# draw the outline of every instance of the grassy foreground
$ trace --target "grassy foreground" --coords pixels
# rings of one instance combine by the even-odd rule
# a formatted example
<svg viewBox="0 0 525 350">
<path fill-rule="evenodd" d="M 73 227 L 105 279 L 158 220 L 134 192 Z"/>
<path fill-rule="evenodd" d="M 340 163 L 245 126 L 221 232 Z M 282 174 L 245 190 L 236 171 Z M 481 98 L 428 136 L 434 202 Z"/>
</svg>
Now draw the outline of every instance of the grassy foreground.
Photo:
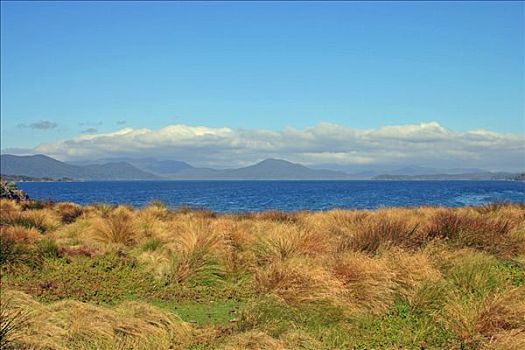
<svg viewBox="0 0 525 350">
<path fill-rule="evenodd" d="M 361 349 L 525 349 L 525 205 L 496 205 L 455 209 L 425 207 L 409 209 L 393 208 L 370 211 L 343 211 L 283 213 L 272 212 L 232 215 L 217 215 L 208 211 L 169 210 L 161 203 L 153 203 L 141 210 L 103 205 L 81 207 L 70 203 L 56 204 L 2 200 L 0 225 L 1 301 L 0 347 L 8 349 Z"/>
</svg>

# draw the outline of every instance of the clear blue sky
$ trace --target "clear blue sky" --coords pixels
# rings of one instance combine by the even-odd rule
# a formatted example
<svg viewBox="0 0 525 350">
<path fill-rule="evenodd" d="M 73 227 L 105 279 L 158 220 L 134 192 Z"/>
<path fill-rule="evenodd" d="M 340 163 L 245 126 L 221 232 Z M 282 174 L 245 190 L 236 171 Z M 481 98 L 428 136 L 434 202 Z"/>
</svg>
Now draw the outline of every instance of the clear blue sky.
<svg viewBox="0 0 525 350">
<path fill-rule="evenodd" d="M 325 121 L 355 128 L 374 128 L 384 125 L 436 121 L 448 128 L 463 130 L 482 128 L 500 132 L 524 133 L 524 5 L 520 2 L 365 3 L 359 2 L 228 3 L 76 2 L 1 2 L 1 81 L 2 147 L 32 147 L 39 143 L 72 137 L 88 127 L 110 132 L 123 126 L 157 128 L 176 123 L 217 127 L 282 129 L 286 127 L 303 128 Z M 42 120 L 57 123 L 56 129 L 34 129 L 26 126 Z"/>
</svg>

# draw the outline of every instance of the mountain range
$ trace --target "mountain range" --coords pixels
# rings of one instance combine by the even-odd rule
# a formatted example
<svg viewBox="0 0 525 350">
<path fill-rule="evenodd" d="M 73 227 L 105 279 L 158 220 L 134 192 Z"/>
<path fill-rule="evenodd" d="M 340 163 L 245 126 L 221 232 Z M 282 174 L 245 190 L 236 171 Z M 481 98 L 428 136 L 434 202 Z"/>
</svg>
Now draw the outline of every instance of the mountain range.
<svg viewBox="0 0 525 350">
<path fill-rule="evenodd" d="M 309 180 L 329 179 L 336 180 L 351 179 L 352 176 L 343 172 L 328 170 L 311 169 L 302 165 L 276 159 L 267 159 L 251 166 L 234 169 L 224 169 L 196 168 L 184 162 L 176 161 L 158 161 L 150 158 L 138 159 L 97 160 L 90 162 L 78 162 L 70 163 L 62 162 L 44 155 L 21 156 L 11 155 L 0 155 L 0 172 L 4 175 L 26 176 L 36 178 L 70 178 L 76 180 L 159 180 L 163 179 L 228 180 Z"/>
<path fill-rule="evenodd" d="M 197 168 L 185 162 L 174 160 L 159 160 L 152 158 L 124 158 L 102 159 L 90 161 L 82 161 L 62 162 L 45 155 L 18 156 L 6 154 L 0 156 L 0 174 L 5 175 L 38 178 L 85 180 L 167 180 L 171 179 L 182 180 L 341 180 L 364 179 L 391 180 L 433 180 L 456 179 L 471 180 L 514 179 L 516 174 L 504 173 L 493 173 L 477 169 L 439 169 L 411 166 L 397 169 L 364 171 L 353 174 L 338 170 L 315 169 L 280 159 L 267 159 L 255 164 L 241 168 L 229 169 Z"/>
<path fill-rule="evenodd" d="M 44 155 L 18 156 L 5 154 L 0 156 L 0 172 L 4 175 L 12 175 L 25 176 L 37 178 L 52 178 L 54 179 L 67 178 L 78 180 L 151 180 L 160 179 L 160 177 L 145 171 L 139 169 L 126 162 L 113 162 L 102 164 L 94 164 L 81 166 L 65 163 Z"/>
</svg>

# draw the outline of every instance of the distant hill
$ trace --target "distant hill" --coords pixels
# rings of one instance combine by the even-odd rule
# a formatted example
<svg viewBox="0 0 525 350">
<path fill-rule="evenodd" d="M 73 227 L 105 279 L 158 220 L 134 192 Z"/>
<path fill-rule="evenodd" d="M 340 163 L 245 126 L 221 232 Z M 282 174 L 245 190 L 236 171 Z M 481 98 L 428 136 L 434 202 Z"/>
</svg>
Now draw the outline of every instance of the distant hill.
<svg viewBox="0 0 525 350">
<path fill-rule="evenodd" d="M 174 174 L 173 178 L 182 179 L 207 179 L 230 180 L 335 180 L 352 179 L 351 175 L 338 171 L 316 169 L 312 169 L 302 165 L 283 160 L 275 159 L 267 159 L 250 166 L 234 169 L 225 169 L 221 170 L 206 168 L 195 168 L 182 170 Z"/>
<path fill-rule="evenodd" d="M 487 172 L 486 170 L 477 168 L 436 168 L 413 165 L 409 165 L 401 167 L 397 167 L 392 165 L 365 165 L 355 164 L 351 166 L 338 164 L 322 164 L 311 167 L 315 169 L 329 169 L 349 173 L 353 179 L 373 179 L 379 176 L 418 176 L 441 175 L 445 174 L 452 175 L 464 174 L 483 173 Z"/>
<path fill-rule="evenodd" d="M 147 180 L 160 179 L 157 176 L 139 169 L 126 162 L 121 162 L 80 166 L 65 163 L 44 155 L 21 156 L 9 155 L 0 155 L 0 163 L 1 173 L 5 175 L 11 175 L 24 176 L 38 178 L 50 178 L 54 179 L 67 178 L 78 180 Z"/>
<path fill-rule="evenodd" d="M 495 173 L 493 172 L 483 172 L 479 173 L 450 174 L 438 174 L 416 175 L 400 175 L 386 174 L 373 177 L 374 180 L 513 180 L 516 175 L 515 174 L 500 172 Z"/>
<path fill-rule="evenodd" d="M 182 170 L 194 169 L 195 168 L 186 162 L 175 160 L 158 160 L 154 158 L 108 158 L 104 159 L 100 159 L 89 161 L 79 161 L 65 162 L 70 164 L 83 166 L 97 164 L 104 164 L 118 162 L 126 162 L 143 171 L 163 177 L 168 177 Z"/>
<path fill-rule="evenodd" d="M 183 170 L 194 169 L 194 167 L 187 163 L 182 161 L 172 160 L 158 160 L 149 158 L 151 159 L 127 159 L 126 161 L 136 167 L 142 170 L 162 176 L 168 177 L 179 172 Z"/>
<path fill-rule="evenodd" d="M 486 171 L 482 169 L 474 168 L 460 168 L 442 169 L 425 167 L 417 166 L 408 166 L 396 169 L 387 172 L 383 172 L 383 174 L 387 173 L 389 175 L 395 175 L 418 176 L 441 175 L 454 175 L 475 174 L 486 173 Z"/>
<path fill-rule="evenodd" d="M 196 168 L 185 162 L 174 160 L 157 160 L 153 158 L 143 158 L 139 159 L 125 158 L 118 158 L 118 160 L 125 161 L 144 171 L 161 176 L 166 179 L 191 180 L 293 180 L 350 179 L 355 178 L 350 175 L 340 171 L 336 171 L 321 169 L 312 169 L 302 165 L 283 160 L 275 159 L 267 159 L 253 165 L 246 167 L 231 169 Z M 99 164 L 113 159 L 100 159 L 102 160 L 89 161 L 81 163 L 77 162 L 72 164 Z"/>
<path fill-rule="evenodd" d="M 11 182 L 64 182 L 68 182 L 73 180 L 73 179 L 65 177 L 57 179 L 43 177 L 45 178 L 38 178 L 26 176 L 14 175 L 8 175 L 0 174 L 0 178 L 2 181 Z"/>
</svg>

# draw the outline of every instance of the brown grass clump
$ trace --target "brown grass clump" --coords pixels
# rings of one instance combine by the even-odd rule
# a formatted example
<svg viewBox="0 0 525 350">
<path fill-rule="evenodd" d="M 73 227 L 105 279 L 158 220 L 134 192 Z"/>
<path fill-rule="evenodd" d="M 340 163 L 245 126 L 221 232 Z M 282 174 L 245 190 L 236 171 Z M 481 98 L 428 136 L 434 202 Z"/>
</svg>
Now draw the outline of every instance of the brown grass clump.
<svg viewBox="0 0 525 350">
<path fill-rule="evenodd" d="M 21 205 L 22 210 L 30 210 L 49 209 L 53 209 L 55 205 L 55 202 L 48 200 L 28 200 L 26 201 L 20 202 L 20 207 Z"/>
<path fill-rule="evenodd" d="M 249 332 L 242 333 L 231 338 L 226 346 L 223 347 L 223 350 L 286 350 L 284 346 L 277 340 L 273 338 L 265 333 L 258 331 L 247 331 Z"/>
<path fill-rule="evenodd" d="M 152 221 L 161 222 L 169 220 L 173 216 L 173 212 L 163 202 L 158 200 L 155 200 L 150 202 L 141 210 L 137 213 L 138 220 L 142 220 L 141 219 L 145 222 Z"/>
<path fill-rule="evenodd" d="M 342 282 L 345 289 L 344 296 L 344 300 L 354 309 L 371 312 L 375 314 L 380 314 L 387 310 L 393 302 L 395 294 L 395 286 L 393 282 L 394 274 L 384 260 L 374 259 L 361 253 L 349 253 L 337 258 L 333 266 L 333 273 L 338 280 Z"/>
<path fill-rule="evenodd" d="M 490 252 L 497 255 L 505 257 L 512 257 L 525 252 L 525 234 L 520 226 L 523 222 L 523 218 L 519 218 L 525 213 L 513 213 L 510 215 L 503 215 L 502 206 L 497 206 L 496 209 L 491 209 L 487 211 L 478 211 L 474 210 L 470 211 L 464 210 L 461 212 L 451 209 L 442 209 L 437 212 L 432 219 L 431 224 L 426 235 L 426 239 L 438 238 L 450 240 L 456 245 L 463 247 L 469 247 Z"/>
<path fill-rule="evenodd" d="M 354 251 L 359 251 L 371 254 L 375 254 L 382 245 L 392 245 L 407 248 L 415 248 L 417 244 L 415 241 L 415 235 L 418 225 L 416 224 L 412 225 L 408 222 L 399 218 L 379 217 L 375 217 L 363 224 L 345 245 Z"/>
<path fill-rule="evenodd" d="M 402 296 L 411 299 L 416 296 L 419 289 L 425 285 L 438 284 L 442 277 L 440 272 L 434 267 L 429 260 L 427 255 L 421 252 L 407 253 L 399 249 L 393 249 L 387 251 L 383 254 L 385 263 L 393 274 L 392 280 L 394 281 L 396 291 Z"/>
<path fill-rule="evenodd" d="M 280 340 L 285 348 L 288 349 L 317 350 L 323 348 L 322 344 L 307 333 L 303 331 L 294 330 L 287 332 L 280 337 Z"/>
<path fill-rule="evenodd" d="M 196 208 L 189 206 L 184 205 L 179 207 L 178 207 L 172 212 L 177 216 L 184 216 L 193 218 L 208 219 L 212 219 L 217 217 L 216 213 L 210 210 L 202 208 Z"/>
<path fill-rule="evenodd" d="M 323 235 L 325 239 L 332 239 L 333 250 L 339 252 L 345 252 L 353 249 L 349 248 L 350 238 L 355 235 L 361 224 L 369 217 L 369 213 L 366 211 L 331 210 L 331 211 L 316 213 L 305 212 L 298 214 L 298 224 L 303 228 L 307 230 L 311 230 Z"/>
<path fill-rule="evenodd" d="M 145 349 L 159 348 L 163 349 L 174 348 L 182 349 L 182 346 L 188 342 L 190 335 L 190 327 L 172 314 L 167 314 L 149 305 L 136 302 L 131 302 L 121 305 L 113 310 L 75 301 L 61 301 L 46 305 L 39 304 L 23 293 L 8 291 L 4 293 L 11 298 L 12 302 L 9 306 L 9 311 L 18 310 L 30 312 L 31 316 L 23 327 L 19 327 L 11 335 L 14 348 L 42 349 L 46 348 L 59 349 Z"/>
<path fill-rule="evenodd" d="M 317 350 L 323 348 L 321 343 L 310 336 L 307 333 L 299 331 L 291 331 L 287 332 L 280 337 L 280 339 L 276 339 L 264 332 L 260 331 L 252 330 L 237 335 L 230 338 L 225 346 L 220 349 L 227 350 L 292 350 L 296 349 L 311 350 Z"/>
<path fill-rule="evenodd" d="M 446 315 L 443 319 L 448 328 L 460 337 L 465 344 L 476 347 L 488 343 L 490 348 L 505 348 L 503 347 L 496 347 L 497 343 L 502 346 L 504 343 L 511 348 L 518 342 L 524 341 L 519 335 L 525 330 L 525 287 L 521 287 L 501 292 L 497 292 L 479 301 L 474 300 L 457 294 L 453 296 L 445 306 L 444 310 Z M 517 337 L 513 339 L 506 338 L 509 334 L 513 334 Z"/>
<path fill-rule="evenodd" d="M 282 224 L 271 227 L 270 231 L 260 236 L 259 242 L 254 247 L 256 256 L 260 262 L 267 263 L 279 260 L 285 260 L 289 258 L 300 256 L 314 256 L 326 253 L 330 250 L 330 239 L 320 232 L 309 229 L 304 229 L 291 225 Z"/>
<path fill-rule="evenodd" d="M 37 228 L 40 232 L 44 233 L 54 229 L 59 226 L 59 219 L 53 210 L 49 209 L 42 209 L 40 210 L 34 210 L 22 212 L 19 223 L 25 226 L 29 227 L 33 227 Z"/>
<path fill-rule="evenodd" d="M 226 238 L 220 230 L 211 226 L 210 222 L 200 218 L 191 218 L 187 217 L 184 221 L 178 218 L 163 226 L 164 230 L 155 234 L 153 240 L 145 241 L 144 246 L 153 245 L 159 247 L 142 253 L 140 259 L 149 265 L 151 269 L 157 275 L 175 283 L 184 284 L 191 282 L 219 281 L 226 272 L 225 265 L 231 257 L 231 249 Z"/>
<path fill-rule="evenodd" d="M 210 222 L 210 231 L 218 233 L 221 237 L 220 244 L 217 253 L 224 268 L 226 273 L 236 275 L 243 274 L 252 270 L 257 264 L 257 258 L 252 248 L 256 245 L 257 239 L 250 231 L 252 228 L 248 221 L 240 221 L 228 216 L 222 216 L 215 219 Z"/>
<path fill-rule="evenodd" d="M 481 350 L 521 350 L 525 348 L 525 328 L 520 330 L 516 330 L 499 332 L 495 335 L 486 343 L 482 345 Z"/>
<path fill-rule="evenodd" d="M 89 212 L 92 212 L 95 216 L 99 216 L 103 218 L 107 218 L 117 207 L 116 205 L 105 203 L 99 203 L 87 208 Z"/>
<path fill-rule="evenodd" d="M 11 211 L 16 211 L 21 210 L 21 208 L 20 204 L 15 201 L 15 200 L 3 198 L 0 198 L 0 212 Z"/>
<path fill-rule="evenodd" d="M 507 291 L 494 294 L 485 300 L 480 310 L 476 324 L 476 331 L 488 338 L 502 331 L 520 330 L 525 331 L 525 287 L 519 287 Z"/>
<path fill-rule="evenodd" d="M 139 260 L 147 266 L 148 271 L 153 272 L 158 278 L 166 277 L 169 279 L 179 280 L 179 278 L 175 276 L 175 272 L 171 270 L 174 267 L 170 265 L 171 260 L 169 255 L 165 252 L 161 251 L 145 251 L 139 256 Z"/>
<path fill-rule="evenodd" d="M 183 322 L 180 318 L 144 303 L 133 301 L 121 303 L 115 310 L 122 318 L 137 318 L 144 322 L 151 327 L 164 330 L 162 333 L 166 332 L 172 344 L 175 343 L 186 343 L 189 339 L 190 333 L 190 329 L 189 325 Z M 139 330 L 138 335 L 143 334 L 143 332 Z"/>
<path fill-rule="evenodd" d="M 191 280 L 200 282 L 207 281 L 211 282 L 219 279 L 223 276 L 224 272 L 221 262 L 222 253 L 226 250 L 222 234 L 210 231 L 207 222 L 201 219 L 180 222 L 176 222 L 172 228 L 173 232 L 171 242 L 165 246 L 171 254 L 171 258 L 169 271 L 167 278 L 171 281 L 183 284 Z"/>
<path fill-rule="evenodd" d="M 343 283 L 345 288 L 344 301 L 351 309 L 374 314 L 381 314 L 391 307 L 396 296 L 401 296 L 415 302 L 416 297 L 421 298 L 420 288 L 430 285 L 438 285 L 442 275 L 432 265 L 423 253 L 410 254 L 398 249 L 392 249 L 383 252 L 379 257 L 371 257 L 363 253 L 347 253 L 336 258 L 332 268 L 333 274 Z"/>
<path fill-rule="evenodd" d="M 0 349 L 11 349 L 14 347 L 14 343 L 21 338 L 21 332 L 27 325 L 30 316 L 30 312 L 16 307 L 15 302 L 12 296 L 5 293 L 0 294 Z"/>
<path fill-rule="evenodd" d="M 0 228 L 0 236 L 3 242 L 9 241 L 18 243 L 29 244 L 33 243 L 40 238 L 40 234 L 38 230 L 34 228 L 29 228 L 22 226 L 16 225 L 14 226 L 8 226 Z"/>
<path fill-rule="evenodd" d="M 169 228 L 165 220 L 169 215 L 158 211 L 155 206 L 152 210 L 148 207 L 135 215 L 134 220 L 134 224 L 137 235 L 141 238 L 148 239 L 155 239 L 161 237 Z"/>
<path fill-rule="evenodd" d="M 40 238 L 40 234 L 38 230 L 34 228 L 27 228 L 23 226 L 15 225 L 17 226 L 4 226 L 0 227 L 0 265 L 25 262 L 32 259 L 34 254 L 34 243 Z"/>
<path fill-rule="evenodd" d="M 446 239 L 457 239 L 459 235 L 463 228 L 464 224 L 460 216 L 458 216 L 453 210 L 448 209 L 444 210 L 440 210 L 436 213 L 432 219 L 430 227 L 427 232 L 427 239 L 439 238 Z"/>
<path fill-rule="evenodd" d="M 42 209 L 21 211 L 16 209 L 17 207 L 7 204 L 3 204 L 3 207 L 0 213 L 0 226 L 15 225 L 23 226 L 29 228 L 35 228 L 41 232 L 44 233 L 58 227 L 60 223 L 59 219 L 54 211 L 50 209 Z"/>
<path fill-rule="evenodd" d="M 57 207 L 55 207 L 61 218 L 61 221 L 66 224 L 71 223 L 77 219 L 77 218 L 83 214 L 83 208 L 77 204 L 66 202 L 62 203 L 60 203 L 55 206 Z"/>
<path fill-rule="evenodd" d="M 244 217 L 246 219 L 265 220 L 279 222 L 295 222 L 296 220 L 295 214 L 281 211 L 273 210 L 265 211 L 245 214 Z"/>
<path fill-rule="evenodd" d="M 0 225 L 7 225 L 11 224 L 14 220 L 14 218 L 18 216 L 21 209 L 20 205 L 15 201 L 2 198 L 0 200 Z"/>
<path fill-rule="evenodd" d="M 97 241 L 104 243 L 110 243 L 126 245 L 130 245 L 136 242 L 137 238 L 134 223 L 134 217 L 132 212 L 128 209 L 124 207 L 120 207 L 107 214 L 107 216 L 101 219 L 96 220 L 93 224 L 93 238 Z"/>
<path fill-rule="evenodd" d="M 295 258 L 284 261 L 278 261 L 257 270 L 255 276 L 255 288 L 261 293 L 272 293 L 287 302 L 292 303 L 307 301 L 330 300 L 335 300 L 343 293 L 343 283 L 335 278 L 326 270 L 312 261 L 304 259 Z"/>
</svg>

